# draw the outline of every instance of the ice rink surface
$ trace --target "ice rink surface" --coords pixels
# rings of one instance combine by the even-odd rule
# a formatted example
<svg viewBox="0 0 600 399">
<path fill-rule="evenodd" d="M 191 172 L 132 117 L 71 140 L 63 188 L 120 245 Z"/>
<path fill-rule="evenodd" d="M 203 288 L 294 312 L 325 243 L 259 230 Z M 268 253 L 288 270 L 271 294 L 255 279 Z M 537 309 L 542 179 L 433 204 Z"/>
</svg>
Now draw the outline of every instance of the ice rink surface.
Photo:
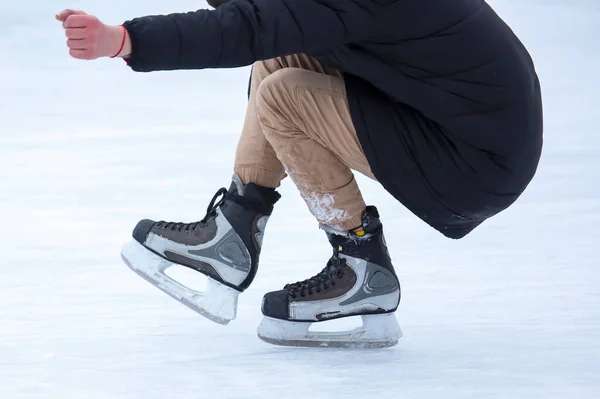
<svg viewBox="0 0 600 399">
<path fill-rule="evenodd" d="M 52 16 L 63 8 L 75 7 L 97 15 L 107 23 L 119 23 L 133 16 L 191 10 L 205 5 L 202 1 L 40 1 L 15 2 L 3 0 L 0 15 L 0 325 L 0 399 L 316 398 L 591 399 L 600 397 L 600 77 L 600 3 L 592 0 L 494 0 L 490 2 L 518 34 L 534 56 L 543 87 L 545 111 L 545 148 L 539 171 L 529 189 L 515 205 L 458 242 L 447 240 L 410 214 L 377 185 L 359 176 L 366 200 L 380 208 L 390 249 L 402 282 L 403 300 L 397 315 L 405 334 L 396 348 L 370 351 L 279 348 L 267 345 L 256 337 L 262 294 L 319 272 L 330 255 L 330 247 L 289 180 L 282 187 L 282 196 L 265 236 L 260 272 L 253 286 L 241 296 L 237 319 L 225 328 L 207 321 L 140 279 L 121 262 L 119 252 L 137 221 L 143 218 L 189 221 L 201 219 L 214 192 L 229 184 L 235 147 L 244 116 L 249 69 L 133 74 L 121 60 L 79 61 L 68 58 L 62 29 Z"/>
</svg>

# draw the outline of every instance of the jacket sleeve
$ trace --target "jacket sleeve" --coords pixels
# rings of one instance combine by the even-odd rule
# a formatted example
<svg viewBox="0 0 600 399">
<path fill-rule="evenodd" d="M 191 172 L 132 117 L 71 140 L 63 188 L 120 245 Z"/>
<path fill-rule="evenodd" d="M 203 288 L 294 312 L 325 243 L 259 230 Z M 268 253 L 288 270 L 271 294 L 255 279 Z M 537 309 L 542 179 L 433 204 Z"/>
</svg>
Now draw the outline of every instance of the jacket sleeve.
<svg viewBox="0 0 600 399">
<path fill-rule="evenodd" d="M 132 40 L 132 52 L 128 63 L 133 70 L 143 72 L 162 70 L 245 67 L 257 61 L 285 55 L 310 52 L 361 40 L 374 33 L 374 9 L 379 0 L 232 0 L 215 10 L 200 10 L 193 12 L 137 18 L 124 23 Z"/>
</svg>

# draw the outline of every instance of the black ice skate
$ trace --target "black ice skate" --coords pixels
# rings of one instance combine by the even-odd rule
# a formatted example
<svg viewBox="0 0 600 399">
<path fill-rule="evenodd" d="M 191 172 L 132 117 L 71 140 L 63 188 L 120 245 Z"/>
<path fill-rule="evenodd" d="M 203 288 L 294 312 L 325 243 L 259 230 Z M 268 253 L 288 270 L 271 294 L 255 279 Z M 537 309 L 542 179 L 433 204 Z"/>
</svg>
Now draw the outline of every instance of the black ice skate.
<svg viewBox="0 0 600 399">
<path fill-rule="evenodd" d="M 254 278 L 257 271 L 264 230 L 274 205 L 280 197 L 275 190 L 261 187 L 251 183 L 244 186 L 238 176 L 234 175 L 230 190 L 222 188 L 214 196 L 208 208 L 206 216 L 200 221 L 192 223 L 180 223 L 160 221 L 143 220 L 138 223 L 133 232 L 133 240 L 122 248 L 122 258 L 129 267 L 146 280 L 185 305 L 204 316 L 220 324 L 227 324 L 236 317 L 238 295 L 248 287 Z M 198 292 L 184 286 L 165 274 L 165 270 L 174 264 L 184 266 L 209 276 L 206 292 Z"/>
<path fill-rule="evenodd" d="M 272 344 L 292 346 L 359 347 L 388 347 L 397 344 L 402 334 L 394 314 L 400 302 L 400 286 L 389 256 L 376 207 L 367 207 L 362 219 L 363 223 L 363 231 L 346 233 L 325 229 L 334 252 L 326 267 L 316 276 L 298 283 L 286 285 L 283 290 L 268 293 L 263 297 L 262 310 L 265 317 L 258 330 L 259 337 L 264 341 Z M 313 323 L 350 316 L 361 316 L 363 323 L 361 327 L 349 331 L 335 332 L 313 332 L 308 330 Z"/>
</svg>

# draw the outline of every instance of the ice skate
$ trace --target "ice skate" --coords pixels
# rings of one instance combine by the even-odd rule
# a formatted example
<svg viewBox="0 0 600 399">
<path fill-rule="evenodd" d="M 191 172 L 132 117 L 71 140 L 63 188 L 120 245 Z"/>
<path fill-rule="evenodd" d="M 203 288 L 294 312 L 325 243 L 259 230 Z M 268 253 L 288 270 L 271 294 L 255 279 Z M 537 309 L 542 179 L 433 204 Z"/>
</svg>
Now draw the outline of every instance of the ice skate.
<svg viewBox="0 0 600 399">
<path fill-rule="evenodd" d="M 375 207 L 367 207 L 362 219 L 363 223 L 362 229 L 357 232 L 338 232 L 325 229 L 334 252 L 326 267 L 316 276 L 298 283 L 286 285 L 283 290 L 268 293 L 263 297 L 262 312 L 265 317 L 258 329 L 258 336 L 264 341 L 272 344 L 290 346 L 371 348 L 391 347 L 397 344 L 402 334 L 394 313 L 400 303 L 400 286 L 388 253 L 378 213 Z M 310 328 L 312 324 L 349 316 L 362 318 L 363 326 L 351 330 L 338 332 L 311 332 Z"/>
<path fill-rule="evenodd" d="M 234 175 L 230 190 L 222 188 L 214 196 L 208 208 L 206 216 L 200 221 L 192 223 L 185 223 L 145 220 L 139 222 L 133 232 L 133 240 L 123 247 L 121 255 L 126 264 L 139 275 L 172 297 L 198 313 L 219 324 L 227 324 L 236 317 L 238 295 L 250 285 L 257 271 L 263 235 L 268 219 L 279 196 L 274 190 L 251 184 L 244 186 L 239 178 Z M 205 292 L 198 292 L 187 287 L 165 274 L 165 270 L 174 265 L 182 265 L 208 276 L 207 288 Z"/>
</svg>

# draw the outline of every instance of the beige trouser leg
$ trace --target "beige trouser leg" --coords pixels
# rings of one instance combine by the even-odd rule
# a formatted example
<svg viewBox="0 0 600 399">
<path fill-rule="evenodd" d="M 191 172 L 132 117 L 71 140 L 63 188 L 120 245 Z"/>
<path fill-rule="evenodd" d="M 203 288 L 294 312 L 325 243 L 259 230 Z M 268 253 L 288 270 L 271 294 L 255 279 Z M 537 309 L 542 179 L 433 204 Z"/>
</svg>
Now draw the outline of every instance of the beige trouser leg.
<svg viewBox="0 0 600 399">
<path fill-rule="evenodd" d="M 294 55 L 256 63 L 253 68 L 251 92 L 244 128 L 236 153 L 235 171 L 245 183 L 253 182 L 262 186 L 277 187 L 287 173 L 295 183 L 311 212 L 320 223 L 336 229 L 347 230 L 360 226 L 365 204 L 351 169 L 357 170 L 369 177 L 374 178 L 360 145 L 350 116 L 343 79 L 338 71 L 322 67 L 315 59 L 305 55 Z"/>
</svg>

